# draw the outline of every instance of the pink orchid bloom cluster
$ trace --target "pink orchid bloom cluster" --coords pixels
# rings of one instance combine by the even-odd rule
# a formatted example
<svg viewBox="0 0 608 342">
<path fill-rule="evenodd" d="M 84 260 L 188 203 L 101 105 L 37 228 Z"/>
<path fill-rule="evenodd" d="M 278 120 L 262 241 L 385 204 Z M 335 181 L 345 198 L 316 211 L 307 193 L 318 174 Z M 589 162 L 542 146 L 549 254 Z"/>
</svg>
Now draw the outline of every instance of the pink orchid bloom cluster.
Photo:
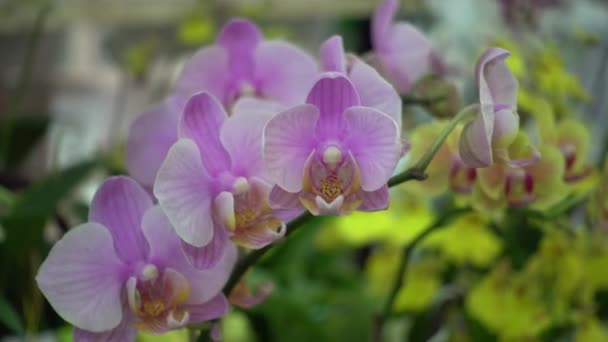
<svg viewBox="0 0 608 342">
<path fill-rule="evenodd" d="M 296 46 L 282 40 L 265 40 L 258 26 L 245 19 L 232 19 L 223 28 L 214 44 L 200 49 L 185 65 L 168 99 L 143 114 L 131 127 L 127 144 L 127 162 L 130 175 L 108 178 L 98 190 L 90 208 L 89 221 L 70 230 L 52 249 L 36 276 L 40 289 L 58 314 L 75 326 L 75 341 L 134 341 L 137 329 L 158 333 L 218 318 L 228 311 L 228 302 L 222 291 L 237 259 L 237 246 L 258 250 L 284 237 L 287 222 L 306 211 L 314 215 L 346 215 L 354 211 L 373 211 L 386 209 L 389 203 L 388 181 L 406 150 L 402 133 L 401 98 L 418 78 L 431 72 L 437 61 L 429 41 L 410 24 L 392 22 L 397 9 L 397 0 L 385 0 L 372 18 L 373 67 L 354 55 L 344 53 L 341 36 L 333 36 L 320 46 L 320 62 Z M 477 70 L 480 97 L 479 116 L 462 131 L 461 159 L 473 168 L 508 160 L 507 147 L 516 137 L 518 123 L 515 105 L 517 83 L 502 63 L 508 52 L 494 48 L 483 55 Z M 248 297 L 249 304 L 259 301 Z"/>
</svg>

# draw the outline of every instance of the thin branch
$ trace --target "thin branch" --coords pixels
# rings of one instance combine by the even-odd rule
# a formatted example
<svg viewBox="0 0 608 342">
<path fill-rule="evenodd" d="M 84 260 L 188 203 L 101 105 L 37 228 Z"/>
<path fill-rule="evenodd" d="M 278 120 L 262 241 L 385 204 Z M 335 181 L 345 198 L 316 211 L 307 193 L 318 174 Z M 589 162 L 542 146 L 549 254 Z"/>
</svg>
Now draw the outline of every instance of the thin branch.
<svg viewBox="0 0 608 342">
<path fill-rule="evenodd" d="M 410 257 L 417 246 L 428 236 L 435 231 L 443 227 L 454 218 L 470 210 L 469 208 L 461 208 L 459 209 L 454 209 L 438 219 L 426 229 L 417 236 L 408 244 L 402 248 L 400 261 L 393 285 L 391 289 L 380 314 L 375 320 L 372 331 L 372 341 L 377 342 L 382 341 L 382 331 L 385 323 L 390 314 L 398 293 L 405 283 Z"/>
</svg>

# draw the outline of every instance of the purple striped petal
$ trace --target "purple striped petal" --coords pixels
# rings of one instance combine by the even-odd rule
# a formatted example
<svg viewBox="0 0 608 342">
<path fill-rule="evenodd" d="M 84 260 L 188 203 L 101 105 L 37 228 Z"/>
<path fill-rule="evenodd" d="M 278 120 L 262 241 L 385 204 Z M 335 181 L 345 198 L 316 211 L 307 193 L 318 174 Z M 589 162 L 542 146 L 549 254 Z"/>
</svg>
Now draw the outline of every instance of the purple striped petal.
<svg viewBox="0 0 608 342">
<path fill-rule="evenodd" d="M 262 156 L 262 140 L 264 128 L 269 121 L 279 112 L 285 107 L 274 102 L 254 99 L 242 99 L 237 102 L 233 111 L 233 115 L 226 121 L 221 129 L 220 138 L 223 145 L 228 152 L 232 161 L 232 171 L 234 176 L 249 177 L 261 175 L 264 173 L 264 164 Z"/>
<path fill-rule="evenodd" d="M 209 92 L 219 99 L 222 103 L 226 103 L 229 99 L 228 88 L 231 73 L 229 67 L 228 54 L 226 50 L 219 46 L 211 46 L 199 50 L 184 66 L 181 73 L 176 82 L 176 93 L 185 100 L 194 94 L 203 91 Z"/>
<path fill-rule="evenodd" d="M 109 178 L 100 186 L 93 199 L 89 214 L 89 221 L 99 223 L 107 228 L 112 235 L 117 255 L 125 262 L 135 262 L 145 260 L 148 252 L 148 246 L 141 231 L 141 219 L 145 211 L 153 205 L 151 197 L 139 184 L 129 177 L 118 176 Z"/>
<path fill-rule="evenodd" d="M 256 77 L 258 90 L 261 96 L 275 100 L 287 105 L 297 105 L 303 103 L 306 96 L 318 74 L 318 68 L 316 63 L 312 57 L 298 47 L 283 41 L 267 41 L 260 44 L 255 53 Z"/>
<path fill-rule="evenodd" d="M 192 96 L 188 101 L 179 123 L 179 134 L 180 138 L 187 138 L 192 140 L 197 144 L 202 162 L 212 176 L 230 169 L 230 157 L 222 145 L 220 139 L 220 129 L 226 120 L 227 115 L 222 106 L 211 94 L 202 92 Z"/>
<path fill-rule="evenodd" d="M 191 139 L 180 139 L 170 150 L 158 173 L 154 188 L 154 194 L 181 239 L 192 245 L 200 247 L 207 245 L 213 239 L 212 200 L 209 176 L 202 163 L 197 145 Z"/>
<path fill-rule="evenodd" d="M 181 241 L 172 228 L 166 216 L 163 212 L 160 207 L 154 207 L 146 212 L 143 219 L 143 231 L 147 240 L 150 245 L 150 256 L 148 262 L 163 268 L 168 267 L 177 271 L 185 277 L 188 281 L 190 290 L 190 294 L 187 303 L 195 304 L 204 303 L 212 299 L 215 295 L 221 291 L 231 272 L 237 257 L 236 248 L 233 246 L 226 246 L 223 254 L 214 267 L 207 270 L 199 270 L 193 267 L 188 261 L 182 249 L 182 245 Z"/>
<path fill-rule="evenodd" d="M 480 168 L 490 166 L 493 162 L 492 148 L 491 144 L 492 134 L 494 127 L 494 115 L 493 106 L 482 105 L 476 118 L 472 121 L 466 124 L 462 131 L 460 139 L 459 150 L 460 156 L 464 163 L 471 167 Z"/>
<path fill-rule="evenodd" d="M 190 314 L 190 323 L 198 323 L 207 321 L 219 318 L 224 316 L 228 312 L 229 306 L 228 301 L 224 295 L 220 293 L 213 298 L 207 302 L 202 304 L 196 305 L 191 305 L 186 307 Z"/>
<path fill-rule="evenodd" d="M 222 225 L 217 224 L 213 226 L 213 236 L 210 242 L 201 247 L 197 247 L 184 242 L 182 244 L 182 248 L 189 263 L 198 269 L 204 270 L 214 268 L 222 258 L 226 252 L 226 248 L 231 244 L 228 233 Z"/>
<path fill-rule="evenodd" d="M 379 189 L 375 191 L 371 192 L 360 191 L 357 195 L 362 201 L 362 203 L 358 210 L 363 211 L 373 211 L 384 210 L 388 207 L 389 203 L 389 194 L 388 187 L 389 186 L 385 185 Z"/>
<path fill-rule="evenodd" d="M 116 328 L 123 319 L 123 306 L 121 300 L 121 293 L 128 275 L 129 270 L 117 256 L 114 247 L 114 243 L 111 233 L 104 227 L 97 223 L 86 223 L 72 229 L 60 240 L 53 246 L 47 258 L 41 266 L 36 277 L 39 288 L 57 313 L 68 322 L 82 329 L 97 333 L 106 331 Z"/>
<path fill-rule="evenodd" d="M 136 119 L 132 124 L 129 130 L 126 146 L 126 156 L 127 168 L 130 175 L 144 186 L 152 188 L 156 174 L 171 145 L 177 141 L 177 130 L 179 117 L 182 111 L 183 106 L 179 105 L 178 100 L 174 98 L 169 98 L 162 103 L 151 108 Z"/>
<path fill-rule="evenodd" d="M 316 126 L 316 132 L 320 139 L 338 139 L 343 132 L 344 126 L 344 122 L 342 114 L 347 108 L 359 105 L 360 101 L 359 97 L 352 83 L 343 75 L 336 73 L 325 73 L 315 84 L 309 93 L 306 102 L 315 106 L 319 109 L 319 119 Z"/>
<path fill-rule="evenodd" d="M 399 129 L 396 122 L 387 115 L 375 109 L 367 107 L 354 107 L 346 110 L 344 117 L 348 127 L 348 136 L 346 140 L 346 144 L 350 150 L 360 171 L 361 177 L 361 188 L 365 191 L 375 191 L 384 186 L 392 174 L 401 156 L 402 147 L 399 137 Z"/>
<path fill-rule="evenodd" d="M 346 59 L 344 53 L 342 38 L 338 35 L 334 35 L 323 43 L 320 49 L 321 61 L 324 72 L 325 71 L 344 73 L 346 73 Z"/>
<path fill-rule="evenodd" d="M 499 48 L 490 48 L 484 52 L 477 62 L 476 69 L 476 77 L 481 105 L 486 104 L 505 105 L 512 109 L 516 108 L 517 102 L 518 82 L 505 63 L 505 59 L 510 56 L 509 51 Z"/>
<path fill-rule="evenodd" d="M 134 319 L 124 319 L 116 328 L 107 331 L 95 333 L 75 327 L 73 333 L 73 342 L 131 342 L 136 340 L 137 331 L 134 325 Z"/>
<path fill-rule="evenodd" d="M 361 101 L 361 105 L 374 108 L 388 115 L 396 121 L 399 127 L 401 127 L 402 117 L 402 103 L 399 95 L 390 83 L 389 83 L 372 67 L 357 58 L 355 58 L 350 70 L 349 77 L 359 95 Z"/>
<path fill-rule="evenodd" d="M 263 150 L 264 160 L 269 177 L 282 188 L 290 192 L 299 192 L 302 188 L 302 178 L 304 166 L 308 158 L 314 150 L 316 142 L 314 138 L 316 125 L 319 117 L 319 110 L 313 105 L 300 105 L 280 113 L 270 120 L 264 130 L 264 143 Z"/>
<path fill-rule="evenodd" d="M 244 78 L 248 79 L 252 78 L 255 65 L 254 54 L 256 48 L 261 42 L 263 38 L 262 34 L 258 27 L 251 21 L 244 19 L 233 19 L 224 25 L 217 39 L 217 43 L 228 51 L 228 56 L 229 64 L 233 78 L 238 79 Z"/>
</svg>

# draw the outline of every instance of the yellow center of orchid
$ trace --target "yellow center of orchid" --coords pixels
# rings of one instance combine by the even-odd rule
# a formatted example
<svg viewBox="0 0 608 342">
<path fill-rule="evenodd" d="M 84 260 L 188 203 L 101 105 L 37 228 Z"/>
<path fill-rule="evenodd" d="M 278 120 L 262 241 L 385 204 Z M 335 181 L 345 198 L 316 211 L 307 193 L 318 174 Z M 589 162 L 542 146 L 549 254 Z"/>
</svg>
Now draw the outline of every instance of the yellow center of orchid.
<svg viewBox="0 0 608 342">
<path fill-rule="evenodd" d="M 237 229 L 249 226 L 252 223 L 258 218 L 259 214 L 259 213 L 250 208 L 247 208 L 237 213 L 236 214 L 236 225 Z"/>
<path fill-rule="evenodd" d="M 156 317 L 160 315 L 164 312 L 166 308 L 164 303 L 160 300 L 154 300 L 150 301 L 146 301 L 142 303 L 142 307 L 141 309 L 143 312 L 145 314 L 152 317 Z"/>
<path fill-rule="evenodd" d="M 129 304 L 133 312 L 137 318 L 136 326 L 140 329 L 157 333 L 163 332 L 168 329 L 180 327 L 187 323 L 189 319 L 189 312 L 180 308 L 180 305 L 184 303 L 189 295 L 189 287 L 187 281 L 182 275 L 175 271 L 171 270 L 167 270 L 161 275 L 156 266 L 150 264 L 142 268 L 140 280 L 131 277 L 131 281 L 137 286 L 129 294 Z"/>
<path fill-rule="evenodd" d="M 320 181 L 319 190 L 320 194 L 327 202 L 331 202 L 340 195 L 341 195 L 343 190 L 342 185 L 336 173 L 332 172 L 325 178 Z"/>
</svg>

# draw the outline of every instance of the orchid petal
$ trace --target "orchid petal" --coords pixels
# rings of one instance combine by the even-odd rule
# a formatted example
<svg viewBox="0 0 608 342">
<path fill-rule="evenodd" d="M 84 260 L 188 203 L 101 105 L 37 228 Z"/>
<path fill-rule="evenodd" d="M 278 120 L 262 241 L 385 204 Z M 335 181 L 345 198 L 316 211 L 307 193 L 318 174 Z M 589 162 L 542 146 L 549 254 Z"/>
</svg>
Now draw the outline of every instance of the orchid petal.
<svg viewBox="0 0 608 342">
<path fill-rule="evenodd" d="M 315 145 L 314 134 L 319 115 L 317 108 L 311 105 L 300 105 L 280 113 L 270 120 L 264 130 L 264 141 L 263 152 L 266 169 L 270 178 L 279 186 L 288 192 L 299 192 L 302 188 L 302 178 L 304 166 Z"/>
<path fill-rule="evenodd" d="M 327 203 L 321 196 L 315 196 L 315 203 L 318 209 L 318 213 L 314 215 L 333 216 L 339 216 L 343 214 L 341 210 L 344 203 L 344 195 L 340 195 L 334 199 L 331 203 Z"/>
<path fill-rule="evenodd" d="M 223 145 L 228 152 L 232 161 L 232 170 L 233 174 L 244 177 L 250 177 L 264 174 L 264 164 L 262 154 L 262 141 L 264 129 L 267 123 L 279 112 L 285 108 L 282 105 L 272 102 L 260 100 L 246 99 L 242 99 L 237 102 L 233 111 L 233 115 L 226 121 L 221 129 L 220 135 L 220 139 Z"/>
<path fill-rule="evenodd" d="M 149 262 L 161 268 L 169 267 L 177 271 L 186 277 L 190 285 L 190 295 L 186 303 L 203 303 L 209 300 L 220 291 L 227 279 L 233 267 L 236 260 L 236 249 L 232 246 L 226 246 L 224 253 L 214 267 L 207 270 L 199 270 L 193 267 L 187 259 L 182 249 L 182 245 L 181 241 L 172 228 L 166 216 L 163 212 L 160 207 L 154 207 L 146 212 L 143 219 L 143 231 L 147 240 L 150 245 L 150 253 Z"/>
<path fill-rule="evenodd" d="M 136 341 L 137 331 L 134 325 L 134 319 L 130 318 L 129 319 L 123 318 L 122 322 L 118 326 L 111 330 L 100 332 L 92 332 L 75 327 L 73 333 L 73 342 L 127 342 Z"/>
<path fill-rule="evenodd" d="M 374 49 L 382 49 L 386 48 L 386 38 L 392 25 L 393 18 L 398 9 L 398 0 L 383 0 L 374 12 L 372 19 L 371 31 L 372 35 L 372 44 L 374 45 Z"/>
<path fill-rule="evenodd" d="M 386 210 L 389 204 L 389 195 L 388 186 L 384 184 L 380 189 L 371 192 L 361 191 L 356 196 L 362 200 L 362 202 L 358 210 L 363 211 L 372 212 L 370 211 Z"/>
<path fill-rule="evenodd" d="M 299 48 L 286 42 L 285 41 L 267 41 L 260 44 L 255 53 L 256 77 L 258 90 L 261 96 L 270 98 L 278 101 L 286 105 L 294 105 L 301 104 L 304 100 L 314 81 L 318 73 L 318 68 L 316 63 L 312 57 Z"/>
<path fill-rule="evenodd" d="M 269 204 L 271 208 L 276 209 L 287 209 L 285 210 L 294 209 L 301 209 L 302 207 L 300 203 L 299 196 L 297 193 L 288 192 L 275 185 L 271 190 L 269 196 Z"/>
<path fill-rule="evenodd" d="M 349 74 L 349 78 L 355 87 L 360 97 L 361 105 L 374 108 L 388 115 L 395 120 L 400 128 L 402 124 L 402 104 L 401 99 L 396 91 L 391 84 L 386 81 L 376 70 L 369 65 L 356 58 L 353 63 Z"/>
<path fill-rule="evenodd" d="M 112 234 L 117 255 L 125 262 L 134 262 L 145 260 L 148 250 L 148 246 L 141 231 L 141 219 L 145 211 L 153 205 L 151 197 L 139 184 L 129 177 L 119 176 L 109 178 L 100 186 L 93 199 L 89 214 L 89 221 L 102 224 Z"/>
<path fill-rule="evenodd" d="M 222 257 L 226 252 L 226 249 L 230 244 L 228 233 L 222 225 L 217 224 L 213 226 L 213 236 L 210 242 L 201 247 L 194 246 L 184 242 L 182 244 L 182 248 L 188 261 L 197 269 L 206 270 L 215 267 Z"/>
<path fill-rule="evenodd" d="M 401 144 L 399 138 L 399 130 L 395 121 L 387 115 L 375 109 L 367 107 L 354 107 L 346 110 L 344 117 L 348 127 L 348 135 L 346 142 L 355 160 L 361 175 L 361 188 L 365 191 L 375 191 L 384 186 L 392 174 L 401 156 Z"/>
<path fill-rule="evenodd" d="M 493 162 L 493 158 L 491 144 L 492 133 L 494 129 L 494 115 L 493 108 L 489 108 L 485 105 L 482 105 L 478 114 L 474 120 L 466 124 L 462 131 L 461 135 L 459 151 L 462 159 L 464 163 L 471 167 L 481 168 L 490 166 Z"/>
<path fill-rule="evenodd" d="M 226 120 L 227 115 L 222 106 L 213 96 L 208 93 L 199 93 L 192 96 L 187 103 L 179 123 L 179 134 L 180 138 L 187 138 L 192 140 L 197 144 L 202 162 L 210 174 L 214 175 L 230 168 L 230 157 L 222 145 L 220 139 L 220 129 Z"/>
<path fill-rule="evenodd" d="M 344 128 L 344 121 L 342 115 L 345 110 L 350 107 L 359 105 L 360 101 L 359 97 L 352 83 L 343 75 L 335 73 L 325 73 L 315 84 L 309 93 L 306 102 L 317 107 L 319 111 L 319 119 L 316 126 L 317 135 L 322 139 L 335 139 L 340 137 Z"/>
<path fill-rule="evenodd" d="M 230 74 L 228 55 L 227 51 L 223 48 L 219 46 L 212 46 L 201 49 L 193 55 L 193 56 L 184 66 L 181 73 L 176 82 L 176 93 L 184 99 L 188 99 L 192 95 L 201 91 L 205 91 L 212 94 L 225 104 L 228 100 L 227 85 L 229 81 Z"/>
<path fill-rule="evenodd" d="M 233 77 L 240 78 L 251 78 L 255 66 L 254 55 L 255 49 L 261 42 L 263 38 L 262 34 L 258 27 L 251 21 L 244 19 L 233 19 L 225 24 L 217 39 L 218 44 L 223 47 L 228 51 L 228 57 L 229 63 Z"/>
<path fill-rule="evenodd" d="M 269 281 L 261 283 L 256 286 L 256 294 L 253 294 L 250 288 L 246 282 L 242 279 L 236 286 L 231 293 L 229 299 L 230 303 L 238 307 L 248 309 L 253 307 L 259 304 L 265 300 L 272 292 L 274 288 L 274 284 Z"/>
<path fill-rule="evenodd" d="M 477 62 L 476 69 L 476 79 L 480 94 L 480 103 L 486 104 L 506 105 L 513 109 L 516 108 L 517 100 L 518 83 L 515 77 L 505 63 L 505 59 L 509 57 L 510 53 L 506 50 L 499 48 L 490 48 L 484 52 Z"/>
<path fill-rule="evenodd" d="M 143 185 L 152 188 L 156 174 L 171 145 L 177 141 L 177 131 L 179 116 L 182 111 L 176 100 L 170 99 L 162 103 L 151 108 L 136 119 L 130 127 L 126 145 L 126 156 L 127 168 L 130 175 Z"/>
<path fill-rule="evenodd" d="M 191 139 L 181 139 L 172 146 L 158 173 L 154 188 L 154 194 L 179 236 L 187 243 L 199 247 L 205 246 L 213 238 L 213 222 L 211 212 L 212 199 L 209 186 L 209 176 L 200 159 L 200 153 L 197 146 Z"/>
<path fill-rule="evenodd" d="M 56 312 L 67 321 L 79 328 L 93 332 L 102 332 L 116 328 L 123 319 L 123 309 L 121 299 L 121 292 L 129 271 L 116 254 L 112 234 L 104 227 L 97 223 L 86 223 L 72 229 L 60 240 L 52 248 L 47 258 L 41 266 L 36 277 L 38 285 L 42 292 Z"/>
<path fill-rule="evenodd" d="M 285 235 L 286 229 L 285 223 L 276 218 L 272 217 L 254 224 L 250 227 L 238 230 L 231 238 L 233 242 L 245 247 L 255 249 L 260 249 L 280 239 Z"/>
<path fill-rule="evenodd" d="M 215 319 L 222 317 L 227 314 L 229 307 L 228 301 L 225 296 L 221 292 L 207 302 L 202 304 L 194 305 L 190 305 L 184 308 L 190 313 L 190 322 L 195 323 L 199 323 Z"/>
<path fill-rule="evenodd" d="M 346 73 L 346 68 L 345 64 L 346 60 L 344 53 L 342 38 L 338 35 L 334 35 L 327 40 L 322 44 L 320 49 L 321 61 L 324 71 L 329 71 L 342 73 Z"/>
</svg>

